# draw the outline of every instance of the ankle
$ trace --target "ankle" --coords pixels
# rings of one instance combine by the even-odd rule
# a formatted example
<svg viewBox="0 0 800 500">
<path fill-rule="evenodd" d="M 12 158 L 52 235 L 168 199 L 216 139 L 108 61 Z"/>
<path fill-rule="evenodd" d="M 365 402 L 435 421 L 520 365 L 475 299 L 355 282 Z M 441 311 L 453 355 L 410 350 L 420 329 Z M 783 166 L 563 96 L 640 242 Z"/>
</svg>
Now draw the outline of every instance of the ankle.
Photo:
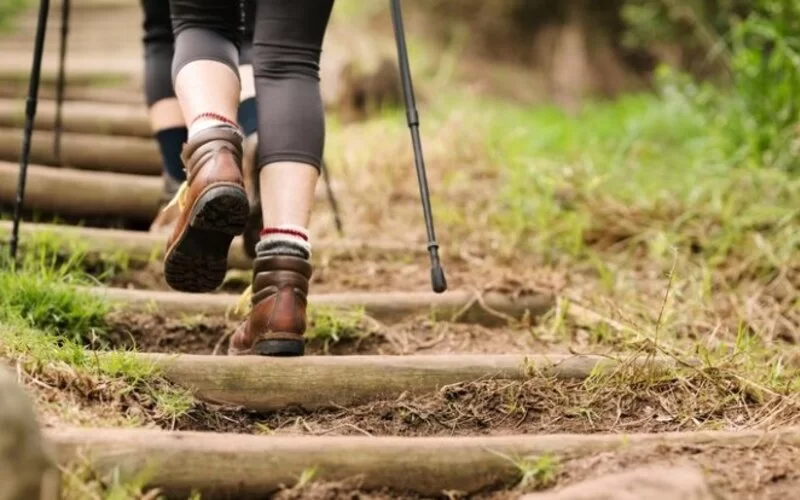
<svg viewBox="0 0 800 500">
<path fill-rule="evenodd" d="M 196 116 L 188 128 L 188 140 L 195 136 L 200 132 L 212 128 L 220 127 L 232 129 L 242 138 L 244 137 L 240 128 L 237 122 L 217 113 L 208 112 L 206 113 L 202 113 Z"/>
<path fill-rule="evenodd" d="M 287 224 L 277 226 L 265 227 L 260 234 L 260 240 L 256 245 L 256 252 L 258 257 L 281 256 L 297 257 L 306 260 L 310 259 L 311 253 L 311 245 L 309 241 L 308 230 L 300 226 Z"/>
</svg>

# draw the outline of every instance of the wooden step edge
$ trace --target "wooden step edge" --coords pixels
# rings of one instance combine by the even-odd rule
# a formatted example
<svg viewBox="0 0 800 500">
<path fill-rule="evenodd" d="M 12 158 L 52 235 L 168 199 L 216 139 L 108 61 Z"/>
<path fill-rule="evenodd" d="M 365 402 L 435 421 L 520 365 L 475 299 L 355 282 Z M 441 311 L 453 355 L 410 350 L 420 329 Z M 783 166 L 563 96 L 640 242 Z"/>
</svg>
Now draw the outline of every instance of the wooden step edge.
<svg viewBox="0 0 800 500">
<path fill-rule="evenodd" d="M 67 101 L 63 103 L 62 116 L 62 127 L 65 132 L 88 134 L 103 134 L 117 136 L 128 136 L 152 139 L 152 133 L 144 104 L 137 105 L 101 103 L 86 101 Z M 25 106 L 23 100 L 17 99 L 0 98 L 0 126 L 21 129 L 25 122 Z M 35 118 L 35 129 L 40 130 L 55 130 L 55 100 L 40 100 L 37 105 L 37 112 Z M 62 147 L 67 145 L 67 141 L 62 139 Z"/>
<path fill-rule="evenodd" d="M 138 175 L 112 172 L 80 170 L 63 167 L 51 167 L 39 165 L 28 165 L 24 208 L 75 217 L 99 216 L 122 217 L 134 220 L 151 221 L 158 213 L 163 191 L 163 179 L 159 176 Z M 19 164 L 0 161 L 0 204 L 12 205 L 16 199 L 16 190 L 19 173 Z M 315 195 L 320 204 L 320 209 L 328 206 L 324 185 L 319 181 Z"/>
<path fill-rule="evenodd" d="M 70 216 L 119 216 L 137 220 L 152 220 L 157 213 L 162 195 L 163 183 L 161 177 L 97 171 L 91 171 L 36 165 L 28 165 L 24 208 Z M 19 165 L 11 162 L 0 162 L 0 204 L 13 204 L 16 198 L 16 190 L 19 173 Z"/>
<path fill-rule="evenodd" d="M 99 474 L 117 471 L 124 480 L 146 470 L 148 486 L 162 488 L 166 493 L 186 495 L 192 489 L 200 490 L 205 498 L 223 496 L 234 498 L 273 493 L 283 486 L 293 486 L 306 471 L 315 470 L 314 481 L 340 481 L 361 477 L 361 489 L 372 490 L 384 488 L 433 496 L 449 490 L 474 493 L 490 488 L 512 487 L 521 477 L 515 461 L 548 456 L 558 459 L 571 459 L 657 446 L 690 446 L 745 447 L 787 445 L 800 446 L 800 428 L 789 428 L 775 431 L 710 431 L 651 434 L 572 434 L 463 437 L 278 437 L 130 429 L 46 429 L 45 438 L 54 445 L 59 462 L 64 465 L 87 460 Z"/>
<path fill-rule="evenodd" d="M 488 326 L 506 323 L 509 318 L 522 319 L 526 316 L 534 317 L 543 314 L 552 308 L 556 299 L 552 296 L 535 294 L 512 296 L 496 292 L 487 292 L 479 295 L 473 291 L 456 290 L 438 294 L 431 292 L 360 292 L 329 294 L 311 294 L 308 299 L 312 307 L 341 308 L 363 308 L 367 315 L 381 322 L 399 321 L 414 316 L 426 315 L 436 320 L 483 324 Z M 195 314 L 236 317 L 235 307 L 240 299 L 240 295 L 226 294 L 199 294 L 165 291 L 139 290 L 116 288 L 92 288 L 88 291 L 118 304 L 121 308 L 134 311 L 156 311 L 168 315 Z"/>
<path fill-rule="evenodd" d="M 496 379 L 521 381 L 533 377 L 582 380 L 597 374 L 605 373 L 621 366 L 658 370 L 678 367 L 679 362 L 671 358 L 638 355 L 620 356 L 619 360 L 606 356 L 562 354 L 510 354 L 504 355 L 452 354 L 396 356 L 387 355 L 309 356 L 290 358 L 271 358 L 256 356 L 173 355 L 149 353 L 130 353 L 136 358 L 158 368 L 168 380 L 191 391 L 197 398 L 211 403 L 237 406 L 258 411 L 271 411 L 289 408 L 316 409 L 334 407 L 344 407 L 380 401 L 393 401 L 402 395 L 410 397 L 433 393 L 448 385 Z"/>
<path fill-rule="evenodd" d="M 56 157 L 54 149 L 54 132 L 36 129 L 32 137 L 29 163 L 72 168 L 83 170 L 154 176 L 160 176 L 162 172 L 162 162 L 156 141 L 152 138 L 115 136 L 69 132 L 62 133 L 60 157 Z M 0 161 L 19 162 L 23 131 L 15 128 L 0 128 Z"/>
<path fill-rule="evenodd" d="M 166 236 L 147 232 L 65 225 L 23 222 L 20 226 L 21 246 L 24 252 L 25 241 L 29 238 L 48 236 L 50 241 L 63 251 L 68 252 L 77 247 L 86 252 L 88 257 L 101 259 L 106 255 L 122 252 L 133 262 L 144 263 L 162 259 L 165 251 Z M 415 255 L 420 256 L 426 253 L 424 246 L 415 242 L 402 243 L 398 242 L 364 242 L 336 239 L 338 240 L 315 240 L 312 260 L 347 255 Z M 238 237 L 233 240 L 228 257 L 228 267 L 235 269 L 251 269 L 252 261 L 244 250 L 242 237 Z M 12 230 L 12 223 L 8 221 L 0 221 L 0 240 L 7 240 Z"/>
</svg>

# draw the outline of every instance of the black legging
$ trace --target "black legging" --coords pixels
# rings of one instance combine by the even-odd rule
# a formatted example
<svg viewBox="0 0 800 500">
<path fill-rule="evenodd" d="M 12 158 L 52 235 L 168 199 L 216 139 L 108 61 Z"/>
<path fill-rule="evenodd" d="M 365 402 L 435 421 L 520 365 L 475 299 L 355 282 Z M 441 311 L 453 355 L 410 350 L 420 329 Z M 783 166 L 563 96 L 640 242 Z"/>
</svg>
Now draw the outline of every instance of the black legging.
<svg viewBox="0 0 800 500">
<path fill-rule="evenodd" d="M 142 40 L 144 47 L 145 71 L 144 87 L 146 103 L 148 107 L 163 99 L 175 97 L 173 86 L 171 71 L 175 47 L 169 2 L 162 0 L 140 0 L 144 14 L 143 25 L 144 34 Z M 245 19 L 252 19 L 255 14 L 255 0 L 242 0 L 242 8 L 238 28 L 241 32 L 241 49 L 239 55 L 240 65 L 250 64 L 252 56 L 253 22 L 245 22 Z"/>
<path fill-rule="evenodd" d="M 324 115 L 319 85 L 319 62 L 322 44 L 334 0 L 256 0 L 252 59 L 258 108 L 259 152 L 258 168 L 274 162 L 289 161 L 309 164 L 319 169 L 322 161 L 325 135 Z M 172 73 L 173 79 L 184 65 L 195 60 L 216 60 L 229 66 L 237 73 L 237 49 L 240 45 L 242 12 L 239 2 L 220 0 L 169 0 L 176 46 Z"/>
</svg>

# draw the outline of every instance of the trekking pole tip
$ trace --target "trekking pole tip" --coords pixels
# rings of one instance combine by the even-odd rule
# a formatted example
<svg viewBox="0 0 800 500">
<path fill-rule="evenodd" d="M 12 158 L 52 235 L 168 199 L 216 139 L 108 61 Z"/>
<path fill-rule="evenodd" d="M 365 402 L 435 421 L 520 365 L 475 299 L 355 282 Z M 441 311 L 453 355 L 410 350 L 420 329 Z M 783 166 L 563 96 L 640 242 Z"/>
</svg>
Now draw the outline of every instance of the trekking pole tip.
<svg viewBox="0 0 800 500">
<path fill-rule="evenodd" d="M 439 263 L 435 263 L 431 269 L 431 276 L 433 291 L 436 293 L 441 293 L 445 292 L 447 288 L 447 284 L 444 271 Z"/>
</svg>

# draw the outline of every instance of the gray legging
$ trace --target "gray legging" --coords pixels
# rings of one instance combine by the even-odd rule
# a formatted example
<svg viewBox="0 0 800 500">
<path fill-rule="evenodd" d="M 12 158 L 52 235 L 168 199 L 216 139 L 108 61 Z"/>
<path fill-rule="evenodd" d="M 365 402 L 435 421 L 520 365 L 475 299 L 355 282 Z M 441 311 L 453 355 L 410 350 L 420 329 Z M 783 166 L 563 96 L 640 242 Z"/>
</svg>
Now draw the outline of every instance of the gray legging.
<svg viewBox="0 0 800 500">
<path fill-rule="evenodd" d="M 256 0 L 256 5 L 252 60 L 258 108 L 259 151 L 258 168 L 271 163 L 285 161 L 305 163 L 320 169 L 322 161 L 325 135 L 324 115 L 319 85 L 319 62 L 322 44 L 334 0 Z M 175 41 L 175 56 L 173 60 L 173 80 L 183 65 L 196 60 L 214 60 L 225 64 L 237 71 L 242 19 L 240 2 L 224 0 L 169 0 Z"/>
</svg>

